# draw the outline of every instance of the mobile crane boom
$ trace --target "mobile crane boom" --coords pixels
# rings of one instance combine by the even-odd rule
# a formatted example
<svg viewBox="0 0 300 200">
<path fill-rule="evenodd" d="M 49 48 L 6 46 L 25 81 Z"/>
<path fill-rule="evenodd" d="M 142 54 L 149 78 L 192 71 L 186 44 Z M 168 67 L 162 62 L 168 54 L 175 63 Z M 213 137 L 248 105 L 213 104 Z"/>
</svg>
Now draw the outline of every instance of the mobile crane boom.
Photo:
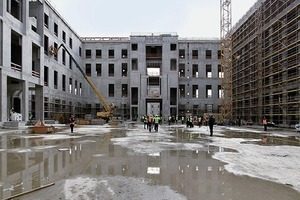
<svg viewBox="0 0 300 200">
<path fill-rule="evenodd" d="M 84 72 L 72 55 L 65 46 L 64 44 L 60 44 L 60 46 L 56 49 L 54 49 L 52 53 L 56 55 L 60 48 L 64 48 L 66 51 L 70 56 L 72 60 L 75 64 L 76 66 L 82 74 L 86 80 L 92 88 L 95 93 L 103 105 L 104 107 L 104 111 L 100 112 L 97 112 L 97 116 L 104 119 L 108 120 L 112 118 L 113 114 L 114 106 L 109 105 L 103 96 L 97 88 L 93 82 Z"/>
</svg>

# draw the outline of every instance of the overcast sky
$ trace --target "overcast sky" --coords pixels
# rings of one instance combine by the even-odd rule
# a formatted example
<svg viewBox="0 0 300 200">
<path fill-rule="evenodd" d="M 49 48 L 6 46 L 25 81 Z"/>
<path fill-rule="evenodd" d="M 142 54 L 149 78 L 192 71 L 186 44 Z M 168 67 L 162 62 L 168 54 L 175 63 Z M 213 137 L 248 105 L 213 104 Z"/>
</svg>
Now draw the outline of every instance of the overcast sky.
<svg viewBox="0 0 300 200">
<path fill-rule="evenodd" d="M 143 0 L 57 0 L 48 0 L 51 4 L 75 31 L 82 37 L 93 36 L 123 36 L 127 37 L 134 33 L 176 33 L 181 37 L 220 37 L 220 0 L 153 0 L 149 1 Z M 254 5 L 257 0 L 232 0 L 232 23 L 233 25 Z"/>
</svg>

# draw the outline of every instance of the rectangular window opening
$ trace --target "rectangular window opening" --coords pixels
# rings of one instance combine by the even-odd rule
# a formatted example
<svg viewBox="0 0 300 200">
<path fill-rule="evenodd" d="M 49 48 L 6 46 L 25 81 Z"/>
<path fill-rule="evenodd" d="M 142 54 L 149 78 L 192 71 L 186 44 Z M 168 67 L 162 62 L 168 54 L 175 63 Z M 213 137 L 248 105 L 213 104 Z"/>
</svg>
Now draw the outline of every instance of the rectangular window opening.
<svg viewBox="0 0 300 200">
<path fill-rule="evenodd" d="M 102 76 L 102 64 L 97 63 L 96 66 L 97 77 L 98 76 Z"/>
<path fill-rule="evenodd" d="M 89 63 L 85 65 L 86 73 L 87 76 L 91 76 L 91 64 Z"/>
<path fill-rule="evenodd" d="M 212 86 L 210 85 L 206 85 L 206 98 L 212 98 Z"/>
<path fill-rule="evenodd" d="M 96 58 L 102 58 L 102 50 L 100 49 L 96 49 Z"/>
<path fill-rule="evenodd" d="M 114 97 L 114 84 L 109 84 L 109 97 Z"/>
<path fill-rule="evenodd" d="M 90 49 L 86 49 L 85 52 L 85 58 L 91 58 L 92 54 L 91 56 L 91 50 Z"/>
<path fill-rule="evenodd" d="M 127 77 L 128 70 L 128 66 L 127 63 L 122 63 L 122 77 Z"/>
<path fill-rule="evenodd" d="M 57 89 L 58 87 L 58 72 L 56 71 L 54 71 L 54 89 Z"/>
<path fill-rule="evenodd" d="M 54 22 L 54 33 L 57 37 L 58 35 L 58 24 Z"/>
<path fill-rule="evenodd" d="M 192 50 L 192 59 L 198 59 L 198 50 Z"/>
<path fill-rule="evenodd" d="M 122 58 L 127 58 L 128 57 L 128 53 L 127 49 L 122 49 Z"/>
<path fill-rule="evenodd" d="M 132 59 L 132 70 L 138 70 L 138 59 Z"/>
<path fill-rule="evenodd" d="M 170 44 L 170 50 L 172 51 L 176 51 L 177 47 L 177 44 Z"/>
<path fill-rule="evenodd" d="M 184 76 L 185 78 L 185 64 L 179 64 L 179 77 L 183 78 Z"/>
<path fill-rule="evenodd" d="M 109 50 L 108 54 L 109 52 L 109 58 L 112 58 L 110 59 L 114 58 L 114 50 Z"/>
<path fill-rule="evenodd" d="M 210 65 L 206 65 L 206 77 L 208 78 L 212 78 L 212 66 Z"/>
<path fill-rule="evenodd" d="M 114 64 L 110 63 L 109 66 L 109 76 L 112 77 L 114 76 Z"/>
<path fill-rule="evenodd" d="M 171 71 L 176 71 L 177 69 L 177 60 L 175 59 L 171 59 L 170 64 L 171 65 L 170 68 Z"/>
<path fill-rule="evenodd" d="M 212 57 L 212 51 L 210 50 L 206 50 L 206 59 L 211 59 Z"/>
<path fill-rule="evenodd" d="M 183 49 L 179 49 L 179 57 L 180 59 L 184 59 L 185 57 L 185 50 Z"/>
<path fill-rule="evenodd" d="M 198 72 L 198 66 L 199 65 L 195 64 L 193 65 L 192 66 L 192 75 L 194 78 L 198 78 L 199 77 Z"/>
<path fill-rule="evenodd" d="M 138 49 L 138 44 L 132 44 L 131 47 L 132 51 L 137 51 Z"/>
</svg>

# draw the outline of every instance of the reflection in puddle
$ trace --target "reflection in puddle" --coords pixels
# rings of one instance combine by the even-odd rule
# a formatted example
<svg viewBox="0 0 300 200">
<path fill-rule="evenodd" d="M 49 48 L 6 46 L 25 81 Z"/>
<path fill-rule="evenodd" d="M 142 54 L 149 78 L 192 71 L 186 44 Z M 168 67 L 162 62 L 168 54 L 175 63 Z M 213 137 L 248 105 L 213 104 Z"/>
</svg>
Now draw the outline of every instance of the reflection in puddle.
<svg viewBox="0 0 300 200">
<path fill-rule="evenodd" d="M 300 146 L 300 142 L 297 137 L 293 136 L 291 137 L 281 138 L 283 137 L 272 136 L 268 134 L 263 134 L 247 132 L 239 132 L 227 131 L 222 133 L 225 135 L 222 137 L 231 138 L 238 138 L 255 139 L 259 139 L 259 141 L 254 141 L 242 142 L 245 143 L 251 144 L 266 145 L 271 145 L 275 146 L 284 145 L 296 146 Z"/>
<path fill-rule="evenodd" d="M 89 174 L 96 177 L 103 175 L 145 178 L 151 180 L 153 185 L 167 185 L 178 192 L 190 199 L 233 199 L 261 199 L 262 194 L 259 192 L 254 192 L 256 187 L 263 188 L 267 191 L 270 199 L 290 199 L 299 193 L 293 190 L 281 185 L 251 178 L 235 176 L 224 171 L 224 163 L 211 158 L 214 152 L 236 152 L 235 150 L 216 146 L 206 145 L 207 139 L 204 134 L 189 133 L 185 133 L 184 129 L 175 129 L 168 133 L 164 140 L 172 143 L 182 143 L 197 144 L 202 148 L 186 149 L 164 149 L 158 152 L 154 152 L 147 154 L 130 154 L 130 146 L 124 147 L 115 144 L 110 141 L 113 138 L 125 137 L 125 129 L 115 129 L 108 133 L 103 133 L 93 130 L 86 134 L 77 133 L 72 135 L 66 134 L 62 137 L 54 134 L 52 138 L 46 139 L 42 136 L 36 135 L 32 137 L 28 134 L 10 135 L 1 135 L 1 144 L 0 159 L 1 163 L 0 186 L 0 198 L 6 198 L 47 184 L 54 183 L 59 180 L 83 174 Z M 140 143 L 159 143 L 163 140 L 160 134 L 158 139 L 150 140 L 141 140 Z M 170 142 L 169 134 L 173 137 Z M 243 198 L 240 195 L 243 190 Z"/>
</svg>

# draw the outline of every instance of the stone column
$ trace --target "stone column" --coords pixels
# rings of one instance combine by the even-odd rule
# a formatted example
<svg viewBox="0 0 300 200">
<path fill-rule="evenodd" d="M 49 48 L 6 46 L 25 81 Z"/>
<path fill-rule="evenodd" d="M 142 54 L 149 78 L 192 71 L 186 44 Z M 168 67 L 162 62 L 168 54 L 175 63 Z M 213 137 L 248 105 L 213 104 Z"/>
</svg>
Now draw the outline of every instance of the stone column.
<svg viewBox="0 0 300 200">
<path fill-rule="evenodd" d="M 21 107 L 22 121 L 26 121 L 26 123 L 29 119 L 29 85 L 27 80 L 26 80 L 22 82 L 22 96 Z"/>
<path fill-rule="evenodd" d="M 1 90 L 0 94 L 1 98 L 0 97 L 1 105 L 1 111 L 0 113 L 1 117 L 1 121 L 2 123 L 8 121 L 8 117 L 9 109 L 7 103 L 7 75 L 4 75 L 2 70 L 0 70 L 0 86 Z"/>
<path fill-rule="evenodd" d="M 38 121 L 38 119 L 43 120 L 44 120 L 44 100 L 43 87 L 38 85 L 36 85 L 35 88 L 35 117 Z"/>
</svg>

